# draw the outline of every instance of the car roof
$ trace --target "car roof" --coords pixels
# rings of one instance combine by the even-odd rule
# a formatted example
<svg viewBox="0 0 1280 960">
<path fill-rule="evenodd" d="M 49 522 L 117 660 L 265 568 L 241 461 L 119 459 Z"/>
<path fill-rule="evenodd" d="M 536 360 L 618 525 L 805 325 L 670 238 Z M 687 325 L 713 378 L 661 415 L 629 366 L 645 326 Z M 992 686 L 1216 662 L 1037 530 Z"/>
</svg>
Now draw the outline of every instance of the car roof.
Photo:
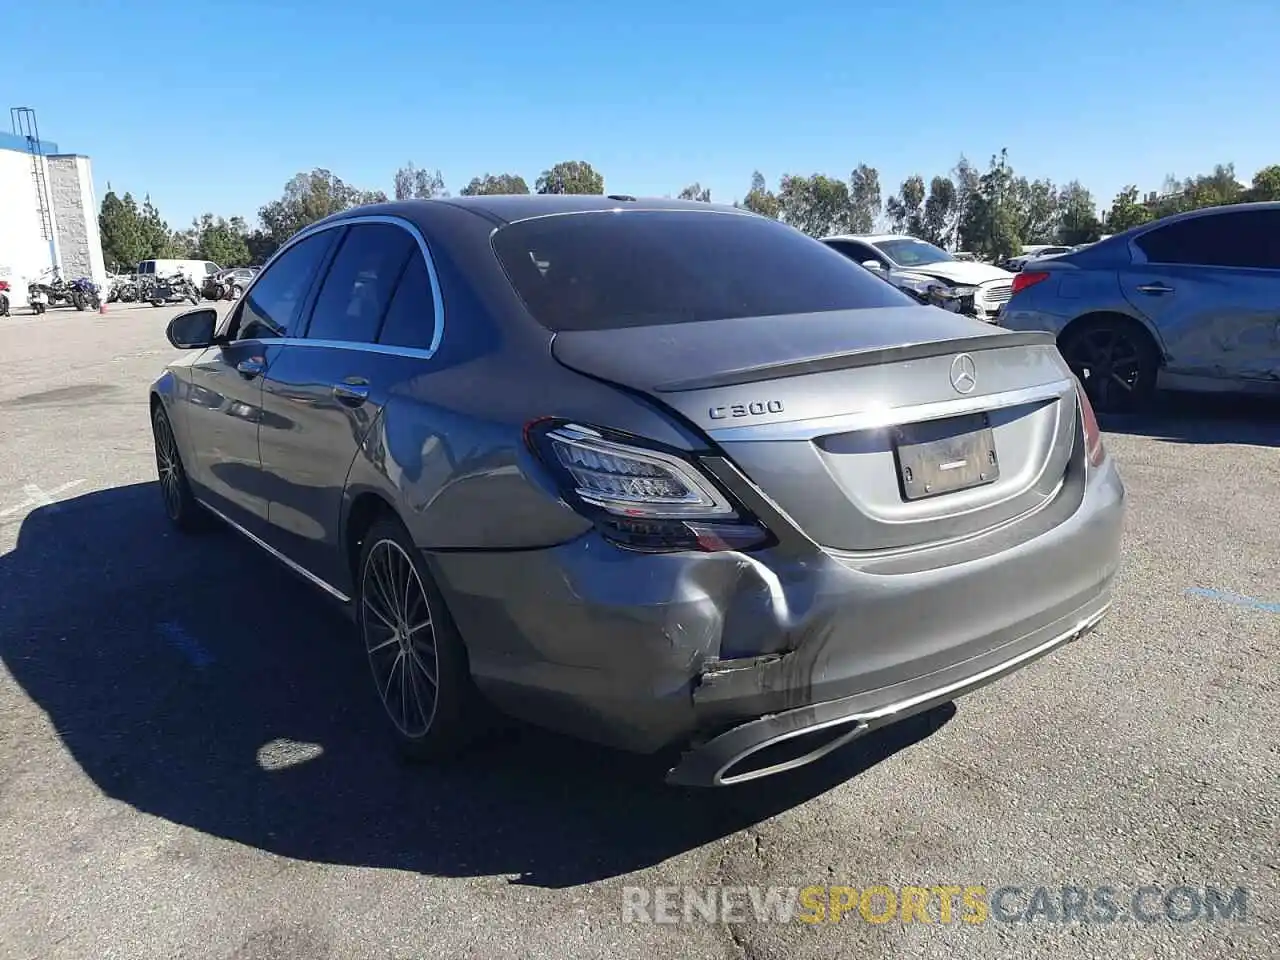
<svg viewBox="0 0 1280 960">
<path fill-rule="evenodd" d="M 882 234 L 839 234 L 822 238 L 826 240 L 856 240 L 869 243 L 897 240 L 914 240 L 918 242 L 928 242 L 906 235 Z"/>
<path fill-rule="evenodd" d="M 1280 212 L 1280 201 L 1265 201 L 1204 207 L 1169 215 L 1159 219 L 1148 221 L 1102 239 L 1096 243 L 1107 243 L 1118 238 L 1132 238 L 1158 226 L 1162 227 L 1173 223 L 1205 216 L 1219 215 L 1231 212 L 1252 211 L 1265 211 Z"/>
<path fill-rule="evenodd" d="M 411 221 L 431 220 L 434 209 L 444 206 L 467 210 L 498 225 L 539 217 L 563 214 L 626 210 L 709 212 L 728 213 L 753 216 L 750 212 L 730 205 L 666 198 L 634 198 L 622 195 L 552 195 L 531 194 L 471 196 L 394 201 L 352 208 L 325 219 L 335 221 L 347 217 L 373 214 L 402 217 Z"/>
</svg>

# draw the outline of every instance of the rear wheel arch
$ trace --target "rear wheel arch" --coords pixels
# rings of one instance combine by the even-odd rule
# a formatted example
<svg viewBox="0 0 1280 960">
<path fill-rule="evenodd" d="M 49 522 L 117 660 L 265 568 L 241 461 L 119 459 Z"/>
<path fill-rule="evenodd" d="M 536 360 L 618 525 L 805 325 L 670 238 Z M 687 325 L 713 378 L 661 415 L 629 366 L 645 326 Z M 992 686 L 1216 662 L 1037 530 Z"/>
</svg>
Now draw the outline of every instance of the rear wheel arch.
<svg viewBox="0 0 1280 960">
<path fill-rule="evenodd" d="M 1147 324 L 1127 314 L 1111 311 L 1097 311 L 1084 314 L 1070 321 L 1058 335 L 1057 342 L 1060 348 L 1082 330 L 1111 324 L 1120 325 L 1140 333 L 1154 349 L 1160 366 L 1164 366 L 1166 360 L 1162 344 Z"/>
<path fill-rule="evenodd" d="M 349 507 L 343 529 L 344 541 L 343 545 L 352 587 L 358 587 L 359 579 L 359 566 L 364 540 L 368 532 L 380 519 L 389 518 L 401 522 L 398 513 L 386 498 L 377 493 L 366 491 L 357 495 Z"/>
</svg>

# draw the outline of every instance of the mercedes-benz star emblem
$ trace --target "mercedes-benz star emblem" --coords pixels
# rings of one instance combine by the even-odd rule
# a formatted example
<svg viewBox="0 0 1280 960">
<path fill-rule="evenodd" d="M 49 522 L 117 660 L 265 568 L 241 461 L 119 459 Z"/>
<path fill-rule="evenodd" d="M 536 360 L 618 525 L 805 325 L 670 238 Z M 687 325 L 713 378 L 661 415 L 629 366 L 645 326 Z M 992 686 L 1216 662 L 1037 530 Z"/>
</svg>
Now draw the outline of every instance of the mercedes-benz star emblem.
<svg viewBox="0 0 1280 960">
<path fill-rule="evenodd" d="M 966 394 L 972 391 L 976 386 L 976 366 L 972 357 L 967 354 L 959 354 L 953 360 L 950 371 L 951 384 L 958 393 Z"/>
</svg>

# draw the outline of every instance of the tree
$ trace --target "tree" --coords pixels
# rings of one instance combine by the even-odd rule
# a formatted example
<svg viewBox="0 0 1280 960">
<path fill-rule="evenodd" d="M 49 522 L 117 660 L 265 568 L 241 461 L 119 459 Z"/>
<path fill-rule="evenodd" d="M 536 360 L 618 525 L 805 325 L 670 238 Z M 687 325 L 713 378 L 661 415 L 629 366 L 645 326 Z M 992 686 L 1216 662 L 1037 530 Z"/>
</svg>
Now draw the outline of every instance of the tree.
<svg viewBox="0 0 1280 960">
<path fill-rule="evenodd" d="M 987 172 L 980 176 L 964 212 L 959 229 L 963 248 L 986 258 L 996 260 L 1017 254 L 1022 242 L 1019 231 L 1020 215 L 1014 188 L 1014 173 L 1007 160 L 1007 151 L 1002 149 L 1001 153 L 992 156 Z"/>
<path fill-rule="evenodd" d="M 522 194 L 529 194 L 530 190 L 523 177 L 515 174 L 507 174 L 491 175 L 486 173 L 480 177 L 473 178 L 459 193 L 464 196 Z"/>
<path fill-rule="evenodd" d="M 108 183 L 108 188 L 101 205 L 99 217 L 99 225 L 102 248 L 105 262 L 111 269 L 132 271 L 138 262 L 147 258 L 137 205 L 131 195 L 126 192 L 123 199 L 117 196 Z"/>
<path fill-rule="evenodd" d="M 173 235 L 148 194 L 138 216 L 139 227 L 142 241 L 141 245 L 143 253 L 139 259 L 167 258 L 174 250 Z"/>
<path fill-rule="evenodd" d="M 890 228 L 895 232 L 917 236 L 923 232 L 922 215 L 922 206 L 925 200 L 925 191 L 923 177 L 914 174 L 903 181 L 897 194 L 889 199 L 885 205 L 885 212 L 889 220 Z"/>
<path fill-rule="evenodd" d="M 949 177 L 935 176 L 931 181 L 928 195 L 925 200 L 921 222 L 921 238 L 942 247 L 949 246 L 952 238 L 951 221 L 957 194 L 954 182 Z"/>
<path fill-rule="evenodd" d="M 1128 185 L 1117 194 L 1105 218 L 1107 232 L 1116 234 L 1152 220 L 1153 213 L 1149 206 L 1139 201 L 1139 191 L 1135 185 Z"/>
<path fill-rule="evenodd" d="M 1280 200 L 1280 164 L 1265 167 L 1257 172 L 1253 177 L 1252 184 L 1246 195 L 1245 199 L 1254 202 L 1276 201 Z"/>
<path fill-rule="evenodd" d="M 772 191 L 768 190 L 766 181 L 762 173 L 755 171 L 752 176 L 750 189 L 741 203 L 734 205 L 754 213 L 773 219 L 779 219 L 781 215 L 781 204 L 779 198 Z"/>
<path fill-rule="evenodd" d="M 709 188 L 704 188 L 697 182 L 683 188 L 679 195 L 679 199 L 706 202 L 711 202 L 711 192 Z"/>
<path fill-rule="evenodd" d="M 962 248 L 960 228 L 978 188 L 980 176 L 977 170 L 962 153 L 951 173 L 950 177 L 955 187 L 955 195 L 949 215 L 946 231 L 947 246 L 956 249 Z"/>
<path fill-rule="evenodd" d="M 849 232 L 851 201 L 849 186 L 843 181 L 820 174 L 807 176 L 783 175 L 778 196 L 783 219 L 792 226 L 814 237 Z"/>
<path fill-rule="evenodd" d="M 249 265 L 263 265 L 275 251 L 279 245 L 268 231 L 260 227 L 251 231 L 245 238 L 246 245 L 249 256 Z"/>
<path fill-rule="evenodd" d="M 1214 172 L 1187 179 L 1182 187 L 1188 209 L 1193 209 L 1230 204 L 1240 201 L 1246 189 L 1235 178 L 1234 164 L 1215 164 Z"/>
<path fill-rule="evenodd" d="M 394 194 L 397 201 L 448 196 L 442 175 L 438 168 L 434 172 L 416 167 L 412 162 L 399 169 L 394 176 Z"/>
<path fill-rule="evenodd" d="M 1060 217 L 1058 190 L 1052 182 L 1046 179 L 1031 181 L 1022 176 L 1013 178 L 1011 185 L 1011 203 L 1015 210 L 1017 219 L 1016 230 L 1021 244 L 1049 244 L 1057 239 Z"/>
<path fill-rule="evenodd" d="M 604 177 L 584 161 L 559 162 L 542 173 L 537 179 L 535 189 L 538 194 L 586 194 L 599 195 L 604 193 Z"/>
<path fill-rule="evenodd" d="M 849 183 L 850 210 L 848 216 L 849 231 L 856 234 L 866 234 L 872 232 L 876 221 L 880 215 L 882 207 L 881 191 L 877 169 L 860 163 L 851 173 Z"/>
<path fill-rule="evenodd" d="M 327 216 L 355 206 L 386 201 L 386 195 L 380 191 L 364 191 L 347 184 L 328 170 L 317 168 L 308 173 L 298 173 L 285 186 L 283 196 L 263 206 L 258 213 L 272 251 L 300 229 Z"/>
<path fill-rule="evenodd" d="M 1073 245 L 1095 242 L 1102 235 L 1102 225 L 1097 215 L 1097 207 L 1090 191 L 1083 187 L 1078 180 L 1073 180 L 1061 188 L 1057 196 L 1056 203 L 1058 215 L 1058 223 L 1056 238 L 1065 244 Z"/>
<path fill-rule="evenodd" d="M 229 220 L 206 213 L 193 223 L 194 241 L 191 248 L 196 259 L 210 260 L 224 267 L 248 265 L 252 260 L 247 241 L 249 231 L 243 218 L 234 217 Z"/>
</svg>

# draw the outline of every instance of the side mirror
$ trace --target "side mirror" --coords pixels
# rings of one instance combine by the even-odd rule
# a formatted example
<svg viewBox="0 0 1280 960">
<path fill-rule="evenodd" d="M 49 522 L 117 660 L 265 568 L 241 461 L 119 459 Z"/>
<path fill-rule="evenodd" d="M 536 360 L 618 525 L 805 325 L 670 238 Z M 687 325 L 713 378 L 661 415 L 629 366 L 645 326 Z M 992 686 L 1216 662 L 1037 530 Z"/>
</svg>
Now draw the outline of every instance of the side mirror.
<svg viewBox="0 0 1280 960">
<path fill-rule="evenodd" d="M 867 260 L 862 262 L 862 266 L 867 269 L 878 272 L 882 270 L 883 266 L 879 260 Z"/>
<path fill-rule="evenodd" d="M 185 312 L 175 317 L 169 322 L 166 332 L 167 339 L 176 349 L 203 349 L 213 344 L 218 317 L 216 310 L 212 308 L 203 308 Z"/>
</svg>

